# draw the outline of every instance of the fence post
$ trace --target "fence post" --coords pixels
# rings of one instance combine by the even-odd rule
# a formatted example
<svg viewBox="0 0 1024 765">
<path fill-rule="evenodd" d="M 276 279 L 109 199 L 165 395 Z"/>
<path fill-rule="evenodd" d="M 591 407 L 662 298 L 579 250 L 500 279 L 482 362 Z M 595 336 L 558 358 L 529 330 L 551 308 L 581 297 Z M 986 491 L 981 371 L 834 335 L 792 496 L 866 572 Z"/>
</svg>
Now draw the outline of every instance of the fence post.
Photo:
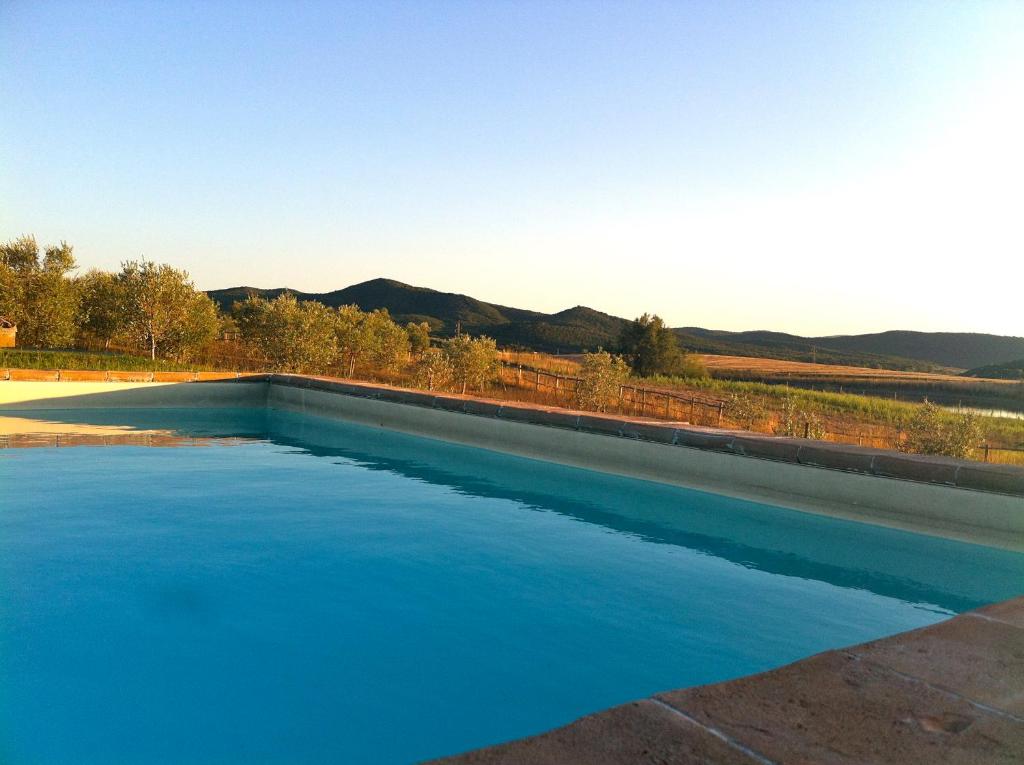
<svg viewBox="0 0 1024 765">
<path fill-rule="evenodd" d="M 723 415 L 724 406 L 724 402 L 719 402 L 718 407 L 717 427 L 721 427 Z"/>
<path fill-rule="evenodd" d="M 670 395 L 666 393 L 665 396 L 665 418 L 670 420 L 670 405 L 671 399 Z"/>
<path fill-rule="evenodd" d="M 695 399 L 691 398 L 690 401 L 690 409 L 689 420 L 690 424 L 694 424 L 695 408 L 695 403 L 696 403 Z"/>
<path fill-rule="evenodd" d="M 541 374 L 539 370 L 535 372 L 535 388 L 538 392 L 540 389 L 540 378 Z"/>
<path fill-rule="evenodd" d="M 989 445 L 987 442 L 983 445 L 984 453 L 984 462 L 988 463 L 989 459 Z"/>
<path fill-rule="evenodd" d="M 803 438 L 808 439 L 809 437 L 809 421 L 805 421 L 804 434 Z"/>
</svg>

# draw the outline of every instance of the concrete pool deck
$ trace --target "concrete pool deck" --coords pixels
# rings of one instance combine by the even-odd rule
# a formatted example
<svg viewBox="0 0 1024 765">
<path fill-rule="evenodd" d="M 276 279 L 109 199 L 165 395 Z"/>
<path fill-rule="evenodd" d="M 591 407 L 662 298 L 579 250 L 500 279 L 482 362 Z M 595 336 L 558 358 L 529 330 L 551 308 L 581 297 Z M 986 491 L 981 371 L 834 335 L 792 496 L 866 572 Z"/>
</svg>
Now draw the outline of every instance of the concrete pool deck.
<svg viewBox="0 0 1024 765">
<path fill-rule="evenodd" d="M 388 429 L 588 469 L 686 487 L 803 511 L 1024 552 L 1024 468 L 918 455 L 795 438 L 789 438 L 497 400 L 302 375 L 182 374 L 162 382 L 151 373 L 130 373 L 133 381 L 115 382 L 99 379 L 112 373 L 64 373 L 30 370 L 0 372 L 0 413 L 33 409 L 246 407 L 279 409 Z"/>
<path fill-rule="evenodd" d="M 935 625 L 852 647 L 826 652 L 768 672 L 723 683 L 672 691 L 600 712 L 544 734 L 431 762 L 435 765 L 601 765 L 623 763 L 670 765 L 769 765 L 785 763 L 906 765 L 910 763 L 995 765 L 1024 762 L 1024 597 L 966 613 Z"/>
</svg>

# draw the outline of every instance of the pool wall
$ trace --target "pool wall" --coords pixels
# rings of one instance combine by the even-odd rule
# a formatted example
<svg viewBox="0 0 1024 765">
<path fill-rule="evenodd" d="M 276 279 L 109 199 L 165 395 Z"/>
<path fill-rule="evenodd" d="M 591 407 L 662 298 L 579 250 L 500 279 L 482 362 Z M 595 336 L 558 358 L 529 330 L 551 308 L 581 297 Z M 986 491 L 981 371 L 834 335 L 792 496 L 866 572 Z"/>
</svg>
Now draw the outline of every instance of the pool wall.
<svg viewBox="0 0 1024 765">
<path fill-rule="evenodd" d="M 226 381 L 190 382 L 186 384 L 175 382 L 117 382 L 63 381 L 59 382 L 9 381 L 0 382 L 0 412 L 8 411 L 113 408 L 182 408 L 205 407 L 210 408 L 265 407 L 267 398 L 267 382 L 263 377 Z"/>
<path fill-rule="evenodd" d="M 799 510 L 1024 551 L 1024 469 L 808 441 L 577 412 L 537 406 L 292 375 L 266 375 L 230 381 L 171 383 L 54 382 L 0 381 L 0 411 L 117 407 L 265 407 L 331 418 L 594 470 L 714 492 Z"/>
</svg>

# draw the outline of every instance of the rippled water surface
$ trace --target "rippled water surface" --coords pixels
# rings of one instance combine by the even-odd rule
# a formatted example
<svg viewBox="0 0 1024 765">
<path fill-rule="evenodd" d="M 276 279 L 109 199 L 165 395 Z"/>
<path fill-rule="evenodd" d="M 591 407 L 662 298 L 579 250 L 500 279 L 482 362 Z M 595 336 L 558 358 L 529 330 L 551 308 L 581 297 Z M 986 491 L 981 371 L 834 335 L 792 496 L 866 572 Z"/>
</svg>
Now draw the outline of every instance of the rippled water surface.
<svg viewBox="0 0 1024 765">
<path fill-rule="evenodd" d="M 955 612 L 1018 594 L 1024 579 L 1024 556 L 390 433 L 283 413 L 256 411 L 95 411 L 26 414 L 0 421 L 0 464 L 0 762 L 11 763 L 403 763 L 535 733 L 604 707 L 674 687 L 717 681 L 783 664 L 819 651 L 929 624 Z"/>
</svg>

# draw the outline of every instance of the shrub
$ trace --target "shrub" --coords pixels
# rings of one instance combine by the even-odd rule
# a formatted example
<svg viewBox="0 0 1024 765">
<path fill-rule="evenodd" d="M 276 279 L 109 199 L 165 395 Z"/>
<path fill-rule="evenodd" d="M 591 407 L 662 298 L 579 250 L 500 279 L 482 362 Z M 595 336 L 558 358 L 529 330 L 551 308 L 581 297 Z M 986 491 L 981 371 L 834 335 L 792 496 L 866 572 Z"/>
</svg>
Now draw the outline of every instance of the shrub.
<svg viewBox="0 0 1024 765">
<path fill-rule="evenodd" d="M 805 437 L 818 440 L 824 439 L 827 434 L 824 423 L 819 414 L 811 409 L 799 406 L 797 397 L 788 394 L 783 400 L 779 420 L 775 428 L 775 434 L 791 437 Z"/>
<path fill-rule="evenodd" d="M 451 364 L 455 383 L 461 388 L 461 392 L 465 393 L 468 388 L 483 389 L 497 376 L 500 363 L 495 340 L 485 336 L 473 338 L 467 335 L 459 335 L 448 342 L 445 348 L 445 352 Z"/>
<path fill-rule="evenodd" d="M 578 373 L 579 380 L 576 390 L 576 403 L 579 408 L 604 412 L 609 402 L 617 398 L 620 386 L 624 384 L 629 376 L 629 367 L 624 360 L 600 349 L 598 352 L 585 354 Z"/>
<path fill-rule="evenodd" d="M 427 348 L 420 354 L 413 368 L 413 380 L 416 387 L 432 390 L 448 390 L 454 381 L 454 369 L 448 356 L 441 348 Z"/>
<path fill-rule="evenodd" d="M 271 369 L 288 372 L 322 372 L 327 370 L 336 358 L 335 314 L 327 307 L 315 302 L 299 302 L 291 293 L 284 293 L 271 302 L 258 297 L 251 297 L 243 303 L 236 304 L 235 318 L 246 346 L 253 355 L 259 358 Z"/>
<path fill-rule="evenodd" d="M 899 446 L 904 450 L 918 453 L 966 458 L 982 437 L 980 422 L 976 415 L 966 412 L 949 413 L 944 411 L 937 405 L 926 400 L 906 426 L 907 439 Z"/>
<path fill-rule="evenodd" d="M 768 410 L 762 400 L 749 394 L 741 393 L 733 393 L 726 404 L 726 410 L 729 418 L 747 430 L 753 430 L 757 422 L 768 419 Z"/>
</svg>

